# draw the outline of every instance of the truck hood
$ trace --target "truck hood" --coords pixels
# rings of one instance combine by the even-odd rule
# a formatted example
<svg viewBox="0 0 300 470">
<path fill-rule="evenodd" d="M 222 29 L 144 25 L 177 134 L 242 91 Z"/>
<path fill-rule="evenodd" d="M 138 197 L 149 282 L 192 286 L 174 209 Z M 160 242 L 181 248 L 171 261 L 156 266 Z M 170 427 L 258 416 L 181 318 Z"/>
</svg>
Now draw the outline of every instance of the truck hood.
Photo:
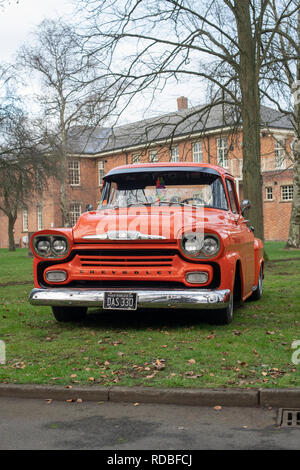
<svg viewBox="0 0 300 470">
<path fill-rule="evenodd" d="M 190 206 L 153 206 L 149 207 L 141 207 L 114 209 L 107 209 L 96 211 L 87 212 L 82 214 L 73 230 L 73 238 L 75 243 L 84 242 L 100 242 L 104 240 L 174 240 L 181 237 L 182 232 L 192 231 L 203 232 L 211 228 L 215 230 L 219 227 L 224 226 L 224 220 L 227 216 L 226 212 L 217 209 L 197 208 Z"/>
</svg>

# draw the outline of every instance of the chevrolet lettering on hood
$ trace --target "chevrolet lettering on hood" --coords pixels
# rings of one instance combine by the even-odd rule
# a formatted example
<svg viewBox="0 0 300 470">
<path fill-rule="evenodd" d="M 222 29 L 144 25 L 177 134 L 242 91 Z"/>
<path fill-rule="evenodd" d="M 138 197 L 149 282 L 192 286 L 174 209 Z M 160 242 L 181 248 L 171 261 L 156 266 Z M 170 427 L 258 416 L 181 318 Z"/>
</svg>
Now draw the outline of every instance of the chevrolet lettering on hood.
<svg viewBox="0 0 300 470">
<path fill-rule="evenodd" d="M 250 201 L 239 202 L 234 179 L 224 168 L 207 164 L 185 163 L 153 163 L 117 167 L 105 175 L 99 207 L 82 214 L 73 228 L 48 229 L 34 233 L 31 238 L 31 245 L 34 256 L 34 272 L 35 286 L 28 299 L 32 305 L 50 305 L 57 321 L 83 320 L 90 306 L 112 312 L 119 310 L 130 312 L 141 309 L 179 309 L 206 310 L 208 315 L 217 323 L 230 323 L 233 318 L 234 304 L 251 297 L 258 300 L 261 296 L 264 267 L 263 242 L 256 238 L 244 217 L 244 211 L 250 208 Z"/>
<path fill-rule="evenodd" d="M 83 236 L 83 239 L 92 240 L 134 240 L 147 239 L 151 240 L 165 239 L 165 237 L 148 234 L 142 234 L 141 232 L 135 231 L 107 231 L 106 233 L 100 234 L 89 235 Z"/>
</svg>

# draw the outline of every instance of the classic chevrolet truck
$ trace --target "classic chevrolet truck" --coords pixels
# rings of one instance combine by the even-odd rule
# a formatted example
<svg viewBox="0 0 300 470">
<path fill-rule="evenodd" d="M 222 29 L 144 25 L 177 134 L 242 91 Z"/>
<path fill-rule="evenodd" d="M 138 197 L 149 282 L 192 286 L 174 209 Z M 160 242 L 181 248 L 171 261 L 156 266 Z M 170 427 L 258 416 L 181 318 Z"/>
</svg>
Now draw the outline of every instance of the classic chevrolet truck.
<svg viewBox="0 0 300 470">
<path fill-rule="evenodd" d="M 50 229 L 37 232 L 31 237 L 31 247 L 34 254 L 34 277 L 35 287 L 30 294 L 30 304 L 50 306 L 57 321 L 78 321 L 85 317 L 88 307 L 96 307 L 102 310 L 124 310 L 129 312 L 138 309 L 205 309 L 216 322 L 226 324 L 232 322 L 234 305 L 250 298 L 256 300 L 261 297 L 264 265 L 262 241 L 254 237 L 253 228 L 248 226 L 243 214 L 245 209 L 251 207 L 248 200 L 239 203 L 233 177 L 223 168 L 207 164 L 187 163 L 154 163 L 122 166 L 109 171 L 104 178 L 99 207 L 82 214 L 73 228 Z"/>
</svg>

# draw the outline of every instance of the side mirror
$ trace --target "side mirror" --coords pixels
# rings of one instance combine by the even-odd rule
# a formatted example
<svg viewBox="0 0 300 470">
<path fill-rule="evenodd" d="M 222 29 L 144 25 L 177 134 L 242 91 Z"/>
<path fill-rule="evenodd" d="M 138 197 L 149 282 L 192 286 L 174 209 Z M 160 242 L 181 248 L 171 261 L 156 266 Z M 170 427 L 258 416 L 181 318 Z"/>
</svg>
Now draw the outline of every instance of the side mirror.
<svg viewBox="0 0 300 470">
<path fill-rule="evenodd" d="M 86 212 L 93 211 L 93 206 L 91 204 L 87 204 L 85 210 Z"/>
<path fill-rule="evenodd" d="M 243 216 L 245 210 L 251 208 L 251 202 L 248 200 L 242 200 L 240 204 L 241 212 Z"/>
</svg>

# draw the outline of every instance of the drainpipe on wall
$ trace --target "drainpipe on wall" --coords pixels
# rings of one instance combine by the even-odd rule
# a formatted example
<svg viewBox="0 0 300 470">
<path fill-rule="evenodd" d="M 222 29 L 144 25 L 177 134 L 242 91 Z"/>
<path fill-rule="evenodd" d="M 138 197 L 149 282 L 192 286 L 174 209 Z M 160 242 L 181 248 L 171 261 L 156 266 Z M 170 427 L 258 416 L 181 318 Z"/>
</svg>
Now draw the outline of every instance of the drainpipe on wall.
<svg viewBox="0 0 300 470">
<path fill-rule="evenodd" d="M 210 139 L 208 135 L 207 138 L 207 142 L 208 156 L 208 163 L 210 163 Z"/>
</svg>

